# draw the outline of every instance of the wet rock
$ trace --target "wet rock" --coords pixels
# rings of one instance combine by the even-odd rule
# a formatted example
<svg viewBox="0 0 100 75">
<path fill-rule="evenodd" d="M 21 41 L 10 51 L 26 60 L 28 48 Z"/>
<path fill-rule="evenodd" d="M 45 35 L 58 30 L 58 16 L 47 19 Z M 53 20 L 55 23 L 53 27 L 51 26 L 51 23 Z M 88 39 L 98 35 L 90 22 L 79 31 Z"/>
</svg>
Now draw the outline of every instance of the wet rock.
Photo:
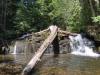
<svg viewBox="0 0 100 75">
<path fill-rule="evenodd" d="M 22 65 L 18 64 L 10 63 L 5 63 L 7 64 L 3 63 L 1 64 L 0 65 L 0 75 L 21 75 L 22 69 Z M 1 65 L 2 65 L 2 66 L 1 67 Z"/>
</svg>

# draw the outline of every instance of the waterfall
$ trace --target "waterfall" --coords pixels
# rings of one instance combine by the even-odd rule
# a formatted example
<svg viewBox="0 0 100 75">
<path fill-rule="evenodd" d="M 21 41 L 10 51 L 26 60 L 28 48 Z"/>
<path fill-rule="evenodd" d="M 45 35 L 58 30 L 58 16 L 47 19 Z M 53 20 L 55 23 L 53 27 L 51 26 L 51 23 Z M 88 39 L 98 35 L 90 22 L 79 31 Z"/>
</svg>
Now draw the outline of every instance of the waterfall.
<svg viewBox="0 0 100 75">
<path fill-rule="evenodd" d="M 17 40 L 15 43 L 13 50 L 13 53 L 12 54 L 24 53 L 26 49 L 26 45 L 25 41 Z"/>
<path fill-rule="evenodd" d="M 34 52 L 33 49 L 32 43 L 31 42 L 27 42 L 27 40 L 25 39 L 23 40 L 16 40 L 16 41 L 13 47 L 12 54 L 22 54 L 26 53 L 26 54 Z"/>
<path fill-rule="evenodd" d="M 17 54 L 17 42 L 15 42 L 13 54 Z"/>
<path fill-rule="evenodd" d="M 94 46 L 92 42 L 89 40 L 85 38 L 82 38 L 81 34 L 76 35 L 78 36 L 69 36 L 70 41 L 70 45 L 72 50 L 71 54 L 79 55 L 86 56 L 99 57 L 100 55 L 96 53 L 93 52 L 93 46 Z"/>
</svg>

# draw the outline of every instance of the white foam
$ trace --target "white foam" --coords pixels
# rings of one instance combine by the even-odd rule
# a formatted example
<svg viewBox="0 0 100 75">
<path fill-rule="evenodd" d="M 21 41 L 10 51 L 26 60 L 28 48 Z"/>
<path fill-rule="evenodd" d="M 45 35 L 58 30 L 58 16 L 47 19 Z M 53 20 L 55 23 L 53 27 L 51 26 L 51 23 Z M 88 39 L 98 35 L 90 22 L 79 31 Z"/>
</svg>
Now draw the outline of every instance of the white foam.
<svg viewBox="0 0 100 75">
<path fill-rule="evenodd" d="M 79 34 L 77 36 L 69 36 L 70 39 L 70 46 L 71 46 L 72 51 L 71 54 L 75 54 L 75 55 L 81 55 L 81 56 L 91 56 L 91 57 L 99 57 L 100 55 L 94 52 L 93 52 L 93 49 L 89 46 L 87 44 L 90 44 L 90 41 L 87 41 L 87 40 L 83 40 L 82 36 Z M 86 44 L 86 43 L 88 43 Z"/>
</svg>

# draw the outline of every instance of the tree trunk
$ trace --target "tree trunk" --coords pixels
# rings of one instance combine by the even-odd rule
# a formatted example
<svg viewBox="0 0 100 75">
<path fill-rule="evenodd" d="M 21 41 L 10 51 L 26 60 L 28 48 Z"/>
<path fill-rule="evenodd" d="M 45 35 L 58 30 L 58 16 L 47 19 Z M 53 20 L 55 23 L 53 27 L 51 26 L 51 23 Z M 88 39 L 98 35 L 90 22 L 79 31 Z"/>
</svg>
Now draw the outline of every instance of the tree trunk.
<svg viewBox="0 0 100 75">
<path fill-rule="evenodd" d="M 58 56 L 59 52 L 59 43 L 58 36 L 56 36 L 52 44 L 53 44 L 53 46 L 54 56 Z"/>
<path fill-rule="evenodd" d="M 51 26 L 53 27 L 50 27 L 51 32 L 47 39 L 46 39 L 40 47 L 38 51 L 37 49 L 37 51 L 33 57 L 28 64 L 24 69 L 22 73 L 22 75 L 28 75 L 29 72 L 33 69 L 40 59 L 47 48 L 53 41 L 57 35 L 58 28 L 55 26 Z"/>
<path fill-rule="evenodd" d="M 93 17 L 97 16 L 96 15 L 95 11 L 93 7 L 94 7 L 92 3 L 92 0 L 89 0 L 91 10 L 92 14 Z"/>
</svg>

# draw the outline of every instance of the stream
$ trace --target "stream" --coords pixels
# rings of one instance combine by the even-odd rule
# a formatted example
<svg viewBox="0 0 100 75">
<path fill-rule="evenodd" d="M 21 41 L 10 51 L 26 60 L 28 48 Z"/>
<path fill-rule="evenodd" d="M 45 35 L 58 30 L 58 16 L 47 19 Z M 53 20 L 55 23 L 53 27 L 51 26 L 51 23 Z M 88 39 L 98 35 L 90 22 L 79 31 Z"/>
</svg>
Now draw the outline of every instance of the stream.
<svg viewBox="0 0 100 75">
<path fill-rule="evenodd" d="M 100 58 L 94 57 L 95 58 L 91 57 L 83 56 L 79 56 L 71 54 L 61 54 L 57 57 L 53 57 L 53 55 L 51 54 L 46 54 L 41 58 L 41 62 L 38 64 L 37 65 L 33 71 L 30 75 L 100 75 Z M 0 75 L 21 75 L 21 73 L 24 68 L 29 61 L 33 55 L 34 54 L 29 53 L 31 54 L 18 54 L 14 55 L 16 54 L 8 55 L 1 55 L 2 60 L 0 60 Z"/>
<path fill-rule="evenodd" d="M 27 75 L 100 75 L 100 54 L 95 53 L 93 50 L 94 45 L 93 44 L 91 41 L 85 38 L 84 38 L 79 34 L 76 36 L 71 36 L 69 37 L 70 41 L 71 51 L 70 53 L 66 53 L 64 54 L 60 53 L 58 57 L 54 57 L 53 52 L 51 47 L 50 46 L 50 51 L 48 47 L 46 54 L 45 52 L 42 58 L 41 59 L 41 60 L 35 67 L 30 74 Z M 29 42 L 29 46 L 25 40 L 22 41 L 16 41 L 16 42 L 12 49 L 12 54 L 4 55 L 0 55 L 0 75 L 21 75 L 23 70 L 28 63 L 31 59 L 33 56 L 35 52 L 31 50 L 35 50 L 32 45 L 31 46 Z M 61 48 L 60 51 L 64 51 L 63 50 L 67 51 L 68 48 L 65 46 L 67 45 L 63 46 L 66 48 Z"/>
</svg>

